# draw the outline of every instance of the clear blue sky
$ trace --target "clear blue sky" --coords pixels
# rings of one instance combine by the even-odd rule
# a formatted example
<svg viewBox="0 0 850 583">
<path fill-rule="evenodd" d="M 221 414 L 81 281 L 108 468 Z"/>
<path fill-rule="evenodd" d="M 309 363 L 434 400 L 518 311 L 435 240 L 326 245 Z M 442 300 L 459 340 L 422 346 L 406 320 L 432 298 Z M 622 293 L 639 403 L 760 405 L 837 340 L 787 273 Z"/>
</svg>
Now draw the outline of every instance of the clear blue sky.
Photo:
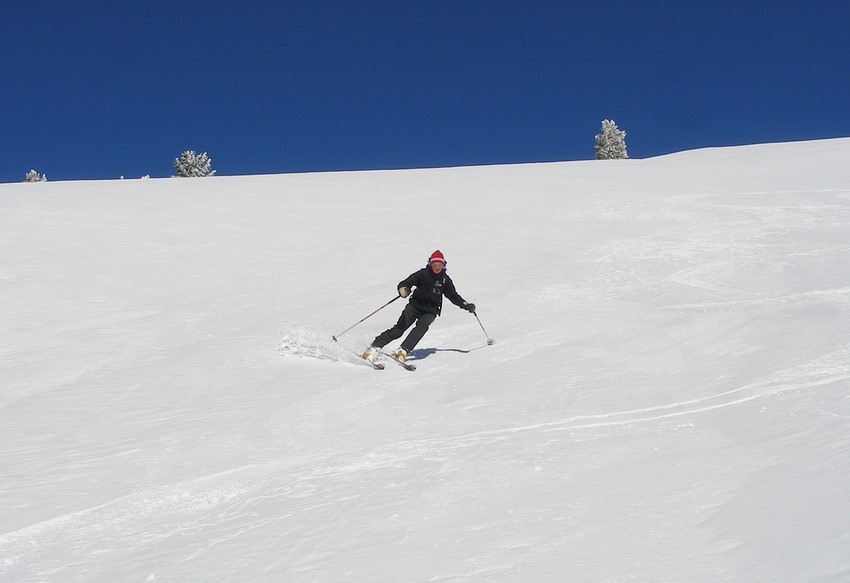
<svg viewBox="0 0 850 583">
<path fill-rule="evenodd" d="M 172 175 L 172 160 L 185 150 L 207 151 L 220 175 L 328 170 L 416 167 L 591 159 L 601 119 L 613 119 L 626 133 L 630 157 L 641 158 L 699 147 L 850 136 L 850 9 L 841 1 L 648 1 L 642 2 L 345 0 L 161 2 L 33 1 L 0 3 L 0 182 L 18 182 L 31 167 L 54 180 Z"/>
</svg>

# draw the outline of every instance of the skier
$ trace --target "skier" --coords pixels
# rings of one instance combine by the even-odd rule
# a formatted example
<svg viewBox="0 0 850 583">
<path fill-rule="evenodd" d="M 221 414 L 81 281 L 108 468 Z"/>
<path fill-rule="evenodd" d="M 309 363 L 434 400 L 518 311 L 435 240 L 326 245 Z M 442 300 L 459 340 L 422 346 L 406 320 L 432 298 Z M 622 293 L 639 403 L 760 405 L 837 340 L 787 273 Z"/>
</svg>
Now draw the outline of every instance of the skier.
<svg viewBox="0 0 850 583">
<path fill-rule="evenodd" d="M 410 326 L 416 323 L 395 354 L 396 358 L 402 362 L 422 338 L 441 311 L 443 294 L 456 305 L 474 314 L 475 305 L 464 300 L 457 292 L 451 279 L 447 274 L 445 268 L 446 263 L 443 253 L 438 249 L 430 255 L 427 266 L 413 273 L 398 284 L 398 293 L 401 298 L 411 297 L 395 325 L 378 335 L 361 357 L 372 362 L 383 347 L 390 342 L 401 337 Z"/>
</svg>

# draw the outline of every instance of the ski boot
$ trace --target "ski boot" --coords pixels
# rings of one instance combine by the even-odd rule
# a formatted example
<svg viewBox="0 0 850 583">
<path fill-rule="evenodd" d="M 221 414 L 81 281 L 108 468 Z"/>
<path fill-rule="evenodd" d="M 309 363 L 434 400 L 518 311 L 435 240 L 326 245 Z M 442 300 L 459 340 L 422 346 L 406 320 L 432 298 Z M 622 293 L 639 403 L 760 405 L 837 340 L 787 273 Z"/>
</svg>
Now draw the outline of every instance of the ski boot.
<svg viewBox="0 0 850 583">
<path fill-rule="evenodd" d="M 361 357 L 369 362 L 374 364 L 377 357 L 380 352 L 378 348 L 373 345 L 371 345 L 362 353 Z"/>
</svg>

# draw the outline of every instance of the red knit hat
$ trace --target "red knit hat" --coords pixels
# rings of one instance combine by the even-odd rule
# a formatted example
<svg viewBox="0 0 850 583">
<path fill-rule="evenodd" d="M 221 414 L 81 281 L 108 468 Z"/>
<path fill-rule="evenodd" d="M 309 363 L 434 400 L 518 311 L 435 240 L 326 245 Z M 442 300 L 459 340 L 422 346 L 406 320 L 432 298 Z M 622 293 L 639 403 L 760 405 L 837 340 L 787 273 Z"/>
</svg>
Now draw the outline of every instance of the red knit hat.
<svg viewBox="0 0 850 583">
<path fill-rule="evenodd" d="M 431 255 L 428 261 L 429 264 L 436 262 L 443 263 L 445 266 L 446 262 L 443 253 L 439 250 L 435 250 Z"/>
</svg>

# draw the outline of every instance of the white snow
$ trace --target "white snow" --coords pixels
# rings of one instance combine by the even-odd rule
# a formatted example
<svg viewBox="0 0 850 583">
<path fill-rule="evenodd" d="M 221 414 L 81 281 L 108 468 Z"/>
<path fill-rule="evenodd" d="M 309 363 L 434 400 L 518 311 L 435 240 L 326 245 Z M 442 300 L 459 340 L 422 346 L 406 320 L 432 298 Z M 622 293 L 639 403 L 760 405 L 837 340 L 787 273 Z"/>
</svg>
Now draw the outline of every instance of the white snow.
<svg viewBox="0 0 850 583">
<path fill-rule="evenodd" d="M 850 575 L 850 138 L 693 151 L 652 159 L 399 171 L 0 185 L 0 581 L 551 582 L 846 582 Z M 461 295 L 475 303 L 492 345 L 473 316 L 449 304 L 417 349 L 418 371 L 372 371 L 353 356 L 399 317 L 401 299 L 332 342 L 334 336 L 392 298 L 398 283 L 439 247 Z"/>
</svg>

